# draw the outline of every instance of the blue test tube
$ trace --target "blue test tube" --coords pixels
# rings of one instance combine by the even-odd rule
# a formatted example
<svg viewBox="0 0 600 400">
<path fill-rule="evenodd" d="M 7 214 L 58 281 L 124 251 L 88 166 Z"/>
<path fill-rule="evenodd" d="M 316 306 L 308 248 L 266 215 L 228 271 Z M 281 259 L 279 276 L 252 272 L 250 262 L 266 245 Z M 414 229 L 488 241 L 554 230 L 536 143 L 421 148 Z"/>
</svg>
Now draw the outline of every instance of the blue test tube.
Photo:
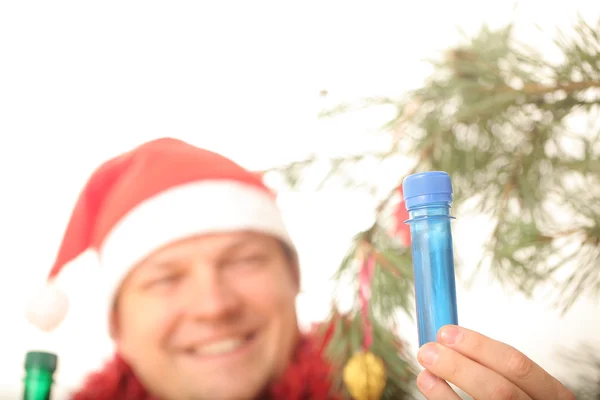
<svg viewBox="0 0 600 400">
<path fill-rule="evenodd" d="M 443 326 L 449 324 L 458 325 L 453 247 L 450 210 L 453 192 L 450 178 L 447 173 L 436 171 L 414 174 L 406 177 L 402 183 L 405 205 L 409 215 L 407 222 L 410 227 L 414 277 L 419 346 L 435 341 L 438 330 Z"/>
</svg>

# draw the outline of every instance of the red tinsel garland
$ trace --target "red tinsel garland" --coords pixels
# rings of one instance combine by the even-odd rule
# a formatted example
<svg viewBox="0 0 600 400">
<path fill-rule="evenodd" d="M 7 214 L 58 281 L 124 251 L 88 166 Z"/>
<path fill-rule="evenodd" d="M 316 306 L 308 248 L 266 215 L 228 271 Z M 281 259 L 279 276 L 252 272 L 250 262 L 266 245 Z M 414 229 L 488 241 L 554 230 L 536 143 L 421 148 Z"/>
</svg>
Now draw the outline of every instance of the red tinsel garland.
<svg viewBox="0 0 600 400">
<path fill-rule="evenodd" d="M 370 300 L 373 277 L 375 270 L 375 257 L 371 254 L 366 254 L 359 274 L 359 296 L 363 333 L 363 349 L 368 352 L 372 344 L 373 339 L 372 324 L 369 317 L 369 302 Z"/>
<path fill-rule="evenodd" d="M 300 341 L 296 353 L 292 362 L 280 380 L 268 389 L 268 398 L 274 400 L 336 400 L 342 398 L 331 394 L 332 387 L 330 378 L 331 366 L 323 355 L 324 341 L 312 335 L 304 335 Z M 83 388 L 74 395 L 71 400 L 154 400 L 146 391 L 125 361 L 118 355 L 100 371 L 89 376 Z"/>
<path fill-rule="evenodd" d="M 288 368 L 280 381 L 273 386 L 270 391 L 271 399 L 284 400 L 336 400 L 342 398 L 332 395 L 332 391 L 331 376 L 332 368 L 323 355 L 324 343 L 313 339 L 304 338 L 300 344 L 294 360 Z"/>
<path fill-rule="evenodd" d="M 402 187 L 400 186 L 397 190 L 398 194 L 400 198 L 399 202 L 395 206 L 393 213 L 393 219 L 394 223 L 393 232 L 393 236 L 395 236 L 403 246 L 410 247 L 411 243 L 410 227 L 404 222 L 409 219 L 409 214 L 406 208 Z"/>
</svg>

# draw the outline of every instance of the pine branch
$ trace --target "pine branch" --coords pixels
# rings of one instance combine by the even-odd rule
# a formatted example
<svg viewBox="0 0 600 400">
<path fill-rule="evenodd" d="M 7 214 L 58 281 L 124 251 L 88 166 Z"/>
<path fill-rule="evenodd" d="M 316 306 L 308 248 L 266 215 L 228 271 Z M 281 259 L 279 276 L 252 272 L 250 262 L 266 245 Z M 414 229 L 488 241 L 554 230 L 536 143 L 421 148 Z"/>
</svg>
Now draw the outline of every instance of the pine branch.
<svg viewBox="0 0 600 400">
<path fill-rule="evenodd" d="M 534 83 L 527 83 L 522 89 L 518 90 L 512 88 L 508 88 L 505 90 L 519 91 L 529 95 L 543 95 L 559 91 L 563 91 L 567 94 L 573 94 L 571 93 L 582 91 L 593 88 L 600 88 L 600 81 L 587 81 L 583 82 L 572 82 L 558 83 L 554 86 L 546 86 Z"/>
<path fill-rule="evenodd" d="M 550 65 L 534 52 L 511 38 L 512 26 L 494 32 L 484 27 L 479 35 L 466 44 L 448 52 L 446 60 L 437 64 L 437 69 L 425 86 L 395 101 L 398 114 L 384 126 L 393 138 L 391 147 L 386 151 L 330 159 L 331 169 L 317 189 L 334 176 L 340 178 L 340 169 L 348 166 L 347 172 L 369 157 L 383 159 L 400 155 L 398 148 L 414 148 L 417 162 L 409 173 L 428 170 L 445 170 L 452 176 L 457 204 L 475 204 L 472 210 L 490 215 L 496 222 L 485 261 L 491 261 L 492 271 L 499 280 L 531 295 L 539 283 L 555 280 L 554 275 L 576 262 L 584 262 L 574 271 L 587 270 L 586 266 L 599 262 L 594 243 L 600 236 L 596 229 L 600 224 L 600 210 L 589 207 L 599 199 L 600 165 L 597 142 L 600 127 L 596 128 L 596 140 L 582 136 L 569 139 L 569 119 L 580 109 L 592 115 L 594 108 L 600 109 L 600 40 L 594 29 L 582 22 L 574 28 L 579 36 L 567 39 L 564 35 L 556 42 L 566 56 L 563 65 Z M 560 213 L 574 216 L 574 229 L 582 226 L 589 231 L 589 239 L 579 236 L 578 253 L 571 258 L 561 257 L 555 262 L 562 236 L 556 233 L 570 229 L 555 218 Z M 600 272 L 593 270 L 587 286 L 576 271 L 560 286 L 562 310 L 567 310 L 581 292 L 598 293 L 596 282 L 600 280 Z M 404 176 L 398 176 L 398 183 L 380 201 L 373 224 L 361 235 L 361 240 L 371 241 L 371 237 L 387 219 L 386 212 Z M 313 157 L 271 171 L 300 177 L 318 160 Z M 586 151 L 581 155 L 572 155 L 562 147 L 566 139 L 579 141 Z M 372 98 L 361 102 L 358 107 L 394 104 L 390 98 Z M 572 182 L 584 179 L 588 188 L 566 189 Z M 349 176 L 348 186 L 356 185 Z M 352 109 L 349 104 L 337 109 Z"/>
<path fill-rule="evenodd" d="M 570 134 L 569 120 L 578 112 L 587 112 L 593 121 L 595 109 L 600 111 L 600 40 L 595 30 L 581 22 L 574 30 L 582 34 L 574 39 L 562 38 L 556 42 L 565 53 L 565 63 L 552 66 L 530 49 L 512 39 L 510 26 L 495 32 L 485 28 L 467 44 L 449 52 L 425 86 L 403 97 L 408 100 L 397 102 L 398 115 L 384 126 L 395 140 L 385 157 L 398 155 L 398 148 L 414 148 L 417 162 L 409 173 L 428 170 L 445 170 L 452 176 L 458 213 L 472 211 L 487 214 L 496 221 L 484 262 L 491 261 L 492 272 L 502 282 L 530 295 L 541 282 L 554 282 L 561 294 L 556 303 L 565 312 L 582 293 L 600 294 L 600 272 L 594 266 L 600 262 L 598 251 L 600 209 L 589 205 L 599 203 L 600 164 L 597 140 L 600 135 L 600 127 L 591 129 L 586 136 Z M 362 234 L 361 239 L 371 243 L 371 236 L 385 224 L 386 212 L 404 176 L 399 176 L 398 183 L 378 204 L 373 225 Z M 585 147 L 583 154 L 575 155 L 564 148 L 564 140 L 575 140 Z M 574 271 L 559 283 L 556 275 L 565 270 Z M 565 240 L 569 241 L 572 251 L 564 253 Z M 558 218 L 561 214 L 573 216 L 571 221 Z M 565 237 L 565 231 L 581 232 Z M 471 211 L 461 204 L 474 204 Z M 577 188 L 573 188 L 573 182 L 584 182 Z M 587 280 L 580 271 L 589 272 Z"/>
<path fill-rule="evenodd" d="M 370 157 L 379 159 L 388 157 L 391 154 L 388 152 L 365 152 L 367 153 L 356 154 L 338 157 L 320 158 L 315 155 L 302 160 L 293 161 L 281 166 L 276 166 L 259 171 L 257 173 L 266 174 L 275 172 L 280 173 L 287 172 L 291 170 L 306 168 L 311 166 L 320 161 L 326 161 L 334 165 L 340 165 L 346 163 L 353 163 L 358 162 Z"/>
<path fill-rule="evenodd" d="M 331 180 L 346 179 L 348 187 L 357 187 L 352 171 L 369 158 L 382 160 L 408 156 L 417 161 L 407 174 L 440 169 L 451 174 L 455 193 L 455 214 L 470 212 L 483 213 L 493 219 L 495 225 L 483 262 L 490 262 L 491 271 L 499 281 L 530 296 L 540 283 L 553 283 L 557 289 L 556 305 L 564 312 L 582 295 L 600 295 L 600 183 L 600 34 L 600 19 L 596 27 L 591 27 L 581 20 L 574 28 L 575 36 L 560 35 L 555 43 L 564 54 L 564 61 L 558 64 L 548 63 L 533 50 L 513 39 L 511 26 L 495 31 L 483 27 L 480 33 L 462 45 L 447 52 L 445 59 L 435 63 L 436 68 L 429 80 L 420 89 L 404 94 L 400 100 L 372 98 L 359 103 L 354 109 L 393 104 L 398 113 L 382 127 L 383 134 L 390 134 L 390 149 L 329 159 L 329 171 L 314 189 L 318 190 Z M 366 249 L 377 255 L 371 308 L 372 318 L 377 322 L 378 338 L 387 333 L 395 337 L 394 314 L 399 311 L 412 312 L 412 268 L 410 250 L 401 247 L 385 228 L 389 223 L 389 210 L 405 175 L 380 163 L 379 174 L 397 174 L 397 184 L 379 199 L 372 226 L 358 234 L 333 279 L 351 286 L 357 286 L 357 260 Z M 285 177 L 290 187 L 295 188 L 318 162 L 322 167 L 323 159 L 313 157 L 265 171 Z M 337 339 L 337 357 L 344 357 L 361 334 L 360 326 L 350 324 L 344 334 Z M 345 104 L 321 114 L 331 116 L 352 110 L 353 105 Z M 578 118 L 588 120 L 587 130 L 576 132 L 572 121 Z M 400 365 L 409 359 L 397 354 L 385 364 Z M 378 350 L 384 355 L 389 349 L 388 336 L 381 344 L 387 350 Z M 356 316 L 356 306 L 350 315 Z"/>
<path fill-rule="evenodd" d="M 570 371 L 576 371 L 576 377 L 566 380 L 570 388 L 576 396 L 577 400 L 596 400 L 600 399 L 600 358 L 598 349 L 591 345 L 586 345 L 574 350 L 565 350 L 558 355 L 563 363 L 571 367 Z"/>
</svg>

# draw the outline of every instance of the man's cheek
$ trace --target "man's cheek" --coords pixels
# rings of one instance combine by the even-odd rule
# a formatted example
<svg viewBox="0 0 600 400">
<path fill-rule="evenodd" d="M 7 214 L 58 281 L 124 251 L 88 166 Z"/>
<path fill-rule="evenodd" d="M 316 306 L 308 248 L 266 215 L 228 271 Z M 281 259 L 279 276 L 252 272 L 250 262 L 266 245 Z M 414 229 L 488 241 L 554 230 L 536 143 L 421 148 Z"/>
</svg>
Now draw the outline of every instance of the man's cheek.
<svg viewBox="0 0 600 400">
<path fill-rule="evenodd" d="M 147 305 L 142 307 L 141 305 L 131 308 L 128 313 L 120 318 L 120 328 L 122 339 L 131 342 L 130 345 L 134 346 L 138 343 L 144 342 L 147 346 L 148 342 L 156 341 L 158 338 L 167 328 L 170 317 L 168 313 L 159 308 Z"/>
</svg>

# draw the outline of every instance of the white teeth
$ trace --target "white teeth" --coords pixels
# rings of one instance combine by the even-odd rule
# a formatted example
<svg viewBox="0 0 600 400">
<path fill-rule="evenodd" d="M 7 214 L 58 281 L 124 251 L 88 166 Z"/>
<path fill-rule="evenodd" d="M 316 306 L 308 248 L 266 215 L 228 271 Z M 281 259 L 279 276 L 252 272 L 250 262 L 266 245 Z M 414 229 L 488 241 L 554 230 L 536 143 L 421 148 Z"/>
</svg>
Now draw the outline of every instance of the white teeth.
<svg viewBox="0 0 600 400">
<path fill-rule="evenodd" d="M 195 347 L 193 350 L 195 354 L 200 355 L 214 355 L 223 354 L 234 351 L 241 346 L 244 342 L 244 340 L 240 338 L 236 338 L 234 339 L 228 339 L 216 342 L 202 346 Z"/>
</svg>

